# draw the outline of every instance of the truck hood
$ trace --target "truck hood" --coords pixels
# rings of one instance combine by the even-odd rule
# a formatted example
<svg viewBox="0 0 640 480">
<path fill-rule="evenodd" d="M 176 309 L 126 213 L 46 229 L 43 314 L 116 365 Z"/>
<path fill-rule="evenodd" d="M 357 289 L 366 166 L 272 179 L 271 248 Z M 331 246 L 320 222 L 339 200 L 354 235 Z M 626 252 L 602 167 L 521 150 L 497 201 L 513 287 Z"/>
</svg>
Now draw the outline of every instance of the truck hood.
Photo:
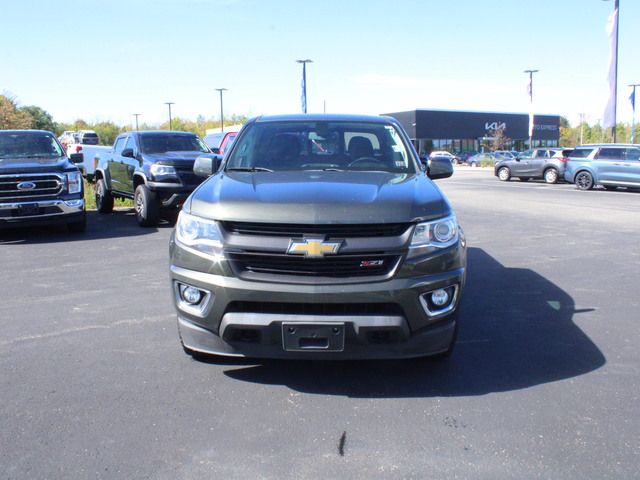
<svg viewBox="0 0 640 480">
<path fill-rule="evenodd" d="M 43 158 L 0 158 L 0 174 L 23 173 L 41 173 L 60 172 L 69 170 L 72 165 L 64 155 L 63 157 Z"/>
<path fill-rule="evenodd" d="M 451 212 L 449 204 L 438 188 L 423 174 L 397 174 L 381 172 L 332 172 L 304 171 L 300 172 L 222 172 L 213 176 L 196 190 L 186 208 L 195 215 L 218 220 L 228 220 L 252 222 L 314 224 L 403 223 L 439 218 Z"/>
<path fill-rule="evenodd" d="M 189 163 L 193 163 L 198 156 L 213 156 L 214 154 L 202 152 L 188 151 L 179 151 L 177 152 L 167 152 L 155 154 L 143 154 L 143 157 L 147 162 L 165 165 L 179 165 Z"/>
</svg>

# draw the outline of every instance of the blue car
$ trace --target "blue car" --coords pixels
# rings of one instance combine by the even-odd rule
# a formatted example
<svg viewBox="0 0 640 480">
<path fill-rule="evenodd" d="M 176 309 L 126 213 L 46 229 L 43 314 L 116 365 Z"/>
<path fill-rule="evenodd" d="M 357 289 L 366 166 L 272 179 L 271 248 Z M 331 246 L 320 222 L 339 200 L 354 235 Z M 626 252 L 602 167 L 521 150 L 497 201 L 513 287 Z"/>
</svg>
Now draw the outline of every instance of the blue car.
<svg viewBox="0 0 640 480">
<path fill-rule="evenodd" d="M 589 190 L 598 185 L 602 185 L 605 189 L 614 190 L 619 187 L 640 188 L 640 147 L 632 144 L 594 144 L 577 146 L 569 155 L 565 170 L 564 177 L 567 182 L 575 184 L 579 190 Z"/>
</svg>

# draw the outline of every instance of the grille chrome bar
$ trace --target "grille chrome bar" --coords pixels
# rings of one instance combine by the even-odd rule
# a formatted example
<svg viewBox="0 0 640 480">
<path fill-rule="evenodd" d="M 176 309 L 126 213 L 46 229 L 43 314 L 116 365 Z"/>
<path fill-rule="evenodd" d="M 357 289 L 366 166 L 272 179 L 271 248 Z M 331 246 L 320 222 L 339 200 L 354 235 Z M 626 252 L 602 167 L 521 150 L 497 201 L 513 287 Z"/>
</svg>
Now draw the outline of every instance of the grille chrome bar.
<svg viewBox="0 0 640 480">
<path fill-rule="evenodd" d="M 4 201 L 13 199 L 40 198 L 54 196 L 61 194 L 65 186 L 65 177 L 60 174 L 7 174 L 5 175 L 0 175 L 0 201 Z M 25 182 L 33 183 L 35 187 L 28 190 L 19 189 L 18 185 Z"/>
</svg>

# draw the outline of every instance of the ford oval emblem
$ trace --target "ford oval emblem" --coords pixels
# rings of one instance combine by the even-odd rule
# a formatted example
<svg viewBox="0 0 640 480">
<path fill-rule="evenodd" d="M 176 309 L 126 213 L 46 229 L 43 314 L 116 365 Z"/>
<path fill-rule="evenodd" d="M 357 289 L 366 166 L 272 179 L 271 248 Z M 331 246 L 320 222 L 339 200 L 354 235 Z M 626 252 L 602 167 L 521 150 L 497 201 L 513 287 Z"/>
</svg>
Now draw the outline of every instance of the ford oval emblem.
<svg viewBox="0 0 640 480">
<path fill-rule="evenodd" d="M 27 181 L 25 182 L 21 182 L 17 184 L 17 189 L 23 191 L 32 190 L 36 188 L 36 184 L 32 182 Z"/>
</svg>

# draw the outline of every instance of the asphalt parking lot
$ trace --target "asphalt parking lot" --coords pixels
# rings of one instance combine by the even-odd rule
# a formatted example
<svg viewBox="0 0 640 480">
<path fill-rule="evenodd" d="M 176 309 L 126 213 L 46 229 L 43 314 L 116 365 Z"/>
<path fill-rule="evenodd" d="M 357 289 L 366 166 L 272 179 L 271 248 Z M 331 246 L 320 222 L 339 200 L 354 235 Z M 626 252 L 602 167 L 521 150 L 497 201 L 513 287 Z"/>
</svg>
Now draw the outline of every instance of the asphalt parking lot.
<svg viewBox="0 0 640 480">
<path fill-rule="evenodd" d="M 460 167 L 452 178 L 437 182 L 453 204 L 469 241 L 469 280 L 462 304 L 460 341 L 453 356 L 446 361 L 346 362 L 339 363 L 223 360 L 198 362 L 185 355 L 179 345 L 168 280 L 168 240 L 172 227 L 168 223 L 152 229 L 139 228 L 131 211 L 121 209 L 106 217 L 90 211 L 85 235 L 69 235 L 63 228 L 0 231 L 0 329 L 0 479 L 139 478 L 170 479 L 215 478 L 636 478 L 640 469 L 640 344 L 638 287 L 640 279 L 640 192 L 579 191 L 572 185 L 549 185 L 539 182 L 499 182 L 489 170 Z"/>
</svg>

